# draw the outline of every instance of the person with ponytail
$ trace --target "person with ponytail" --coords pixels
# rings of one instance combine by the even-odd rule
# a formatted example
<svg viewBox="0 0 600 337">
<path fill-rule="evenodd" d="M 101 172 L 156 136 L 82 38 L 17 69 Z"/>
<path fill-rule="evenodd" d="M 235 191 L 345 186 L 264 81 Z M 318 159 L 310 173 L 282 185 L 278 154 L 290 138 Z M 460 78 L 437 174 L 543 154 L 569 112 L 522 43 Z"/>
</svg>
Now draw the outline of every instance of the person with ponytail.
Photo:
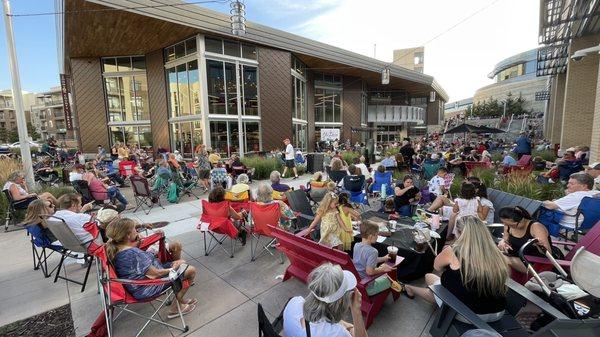
<svg viewBox="0 0 600 337">
<path fill-rule="evenodd" d="M 552 252 L 551 240 L 547 228 L 542 224 L 533 220 L 530 214 L 523 208 L 519 206 L 513 207 L 505 207 L 500 209 L 499 213 L 499 217 L 504 226 L 503 239 L 499 242 L 498 247 L 506 256 L 509 264 L 513 269 L 522 273 L 526 273 L 527 269 L 518 256 L 520 248 L 530 240 L 536 238 L 541 246 Z M 527 251 L 527 255 L 544 256 L 538 249 L 532 249 Z"/>
<path fill-rule="evenodd" d="M 152 252 L 139 249 L 139 235 L 136 229 L 137 221 L 126 218 L 122 218 L 107 224 L 106 233 L 109 239 L 106 245 L 107 256 L 114 266 L 116 273 L 119 278 L 138 280 L 163 278 L 168 276 L 171 270 L 176 270 L 187 261 L 178 258 L 171 262 L 161 263 Z M 134 298 L 140 300 L 154 297 L 168 288 L 171 284 L 161 285 L 142 285 L 124 284 L 126 288 Z M 183 287 L 176 295 L 182 314 L 186 315 L 196 309 L 197 299 L 184 299 L 187 288 Z M 197 270 L 192 266 L 188 266 L 183 275 L 183 279 L 193 283 Z M 174 300 L 166 317 L 171 318 L 178 317 L 178 303 Z"/>
</svg>

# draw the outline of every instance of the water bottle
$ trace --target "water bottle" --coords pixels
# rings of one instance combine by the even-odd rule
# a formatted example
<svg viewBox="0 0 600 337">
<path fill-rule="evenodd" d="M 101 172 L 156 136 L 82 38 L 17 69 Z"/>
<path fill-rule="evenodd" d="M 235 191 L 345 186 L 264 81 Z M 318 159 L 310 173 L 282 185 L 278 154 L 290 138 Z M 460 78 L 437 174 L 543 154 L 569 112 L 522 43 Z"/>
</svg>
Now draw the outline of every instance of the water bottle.
<svg viewBox="0 0 600 337">
<path fill-rule="evenodd" d="M 432 217 L 431 222 L 431 229 L 435 230 L 439 229 L 440 225 L 440 215 L 436 214 L 435 213 Z"/>
<path fill-rule="evenodd" d="M 387 186 L 386 184 L 382 184 L 381 187 L 381 199 L 384 200 L 387 198 Z"/>
</svg>

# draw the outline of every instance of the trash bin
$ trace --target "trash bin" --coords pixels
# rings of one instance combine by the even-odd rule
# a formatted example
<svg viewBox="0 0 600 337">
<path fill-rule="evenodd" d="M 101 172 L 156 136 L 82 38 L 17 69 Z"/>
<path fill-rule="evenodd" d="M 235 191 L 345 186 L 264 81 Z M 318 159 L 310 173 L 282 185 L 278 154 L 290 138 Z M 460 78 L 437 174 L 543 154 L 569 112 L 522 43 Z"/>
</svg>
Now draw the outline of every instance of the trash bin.
<svg viewBox="0 0 600 337">
<path fill-rule="evenodd" d="M 324 155 L 321 153 L 311 153 L 307 154 L 307 172 L 314 173 L 318 171 L 321 171 L 323 167 L 323 163 Z"/>
</svg>

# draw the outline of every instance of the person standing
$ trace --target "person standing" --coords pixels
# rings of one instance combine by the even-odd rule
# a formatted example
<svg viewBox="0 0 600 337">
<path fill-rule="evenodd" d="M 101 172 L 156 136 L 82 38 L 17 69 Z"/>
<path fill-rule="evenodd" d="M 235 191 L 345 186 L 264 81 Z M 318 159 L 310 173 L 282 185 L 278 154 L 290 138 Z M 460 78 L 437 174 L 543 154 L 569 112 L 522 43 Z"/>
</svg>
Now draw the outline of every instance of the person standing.
<svg viewBox="0 0 600 337">
<path fill-rule="evenodd" d="M 286 175 L 288 168 L 294 171 L 294 178 L 292 179 L 296 179 L 298 178 L 297 169 L 295 165 L 295 155 L 294 148 L 289 139 L 290 138 L 287 138 L 283 141 L 286 146 L 285 151 L 285 163 L 284 170 L 282 176 L 283 178 Z"/>
</svg>

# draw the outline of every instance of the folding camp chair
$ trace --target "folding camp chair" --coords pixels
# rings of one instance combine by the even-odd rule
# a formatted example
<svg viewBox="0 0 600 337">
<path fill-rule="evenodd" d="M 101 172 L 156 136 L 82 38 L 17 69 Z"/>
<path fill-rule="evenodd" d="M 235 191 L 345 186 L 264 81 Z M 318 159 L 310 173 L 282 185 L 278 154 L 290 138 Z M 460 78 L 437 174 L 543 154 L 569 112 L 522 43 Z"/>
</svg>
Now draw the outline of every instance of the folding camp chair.
<svg viewBox="0 0 600 337">
<path fill-rule="evenodd" d="M 308 198 L 305 192 L 301 190 L 295 190 L 286 192 L 286 199 L 288 200 L 290 208 L 296 213 L 298 226 L 301 229 L 309 226 L 314 219 L 315 215 Z"/>
<path fill-rule="evenodd" d="M 261 304 L 259 302 L 257 311 L 258 317 L 259 337 L 280 337 L 281 329 L 277 329 L 269 320 L 263 309 Z"/>
<path fill-rule="evenodd" d="M 430 180 L 434 176 L 436 175 L 438 170 L 438 169 L 443 166 L 439 163 L 424 163 L 423 166 L 423 178 L 426 180 Z"/>
<path fill-rule="evenodd" d="M 386 195 L 390 196 L 393 194 L 392 181 L 392 176 L 393 172 L 389 171 L 382 173 L 378 171 L 375 171 L 374 176 L 374 181 L 370 188 L 373 195 L 380 194 L 382 185 L 386 185 Z"/>
<path fill-rule="evenodd" d="M 135 212 L 141 207 L 145 214 L 149 214 L 155 203 L 156 204 L 163 209 L 164 209 L 160 202 L 160 193 L 155 193 L 150 189 L 148 180 L 141 176 L 134 175 L 130 177 L 130 179 L 132 186 L 136 203 L 136 208 L 132 211 Z M 144 206 L 148 206 L 148 210 L 146 213 L 144 210 Z"/>
<path fill-rule="evenodd" d="M 349 201 L 352 203 L 358 204 L 364 212 L 365 205 L 368 206 L 369 204 L 365 190 L 365 178 L 363 174 L 358 176 L 346 176 L 344 179 L 344 188 L 350 195 Z"/>
<path fill-rule="evenodd" d="M 48 228 L 62 245 L 62 249 L 58 251 L 62 256 L 58 265 L 54 280 L 55 284 L 59 278 L 82 286 L 81 291 L 82 293 L 85 289 L 86 285 L 92 263 L 92 256 L 88 254 L 88 247 L 91 242 L 82 243 L 71 230 L 64 220 L 64 219 L 50 215 L 52 216 L 44 216 Z M 78 281 L 67 277 L 66 268 L 64 272 L 65 276 L 61 276 L 61 269 L 66 258 L 70 258 L 84 260 L 87 265 L 85 276 L 83 281 Z M 78 255 L 83 253 L 83 256 Z"/>
<path fill-rule="evenodd" d="M 136 169 L 135 171 L 136 163 L 132 161 L 126 160 L 127 161 L 123 161 L 119 162 L 119 174 L 124 178 L 126 178 L 137 174 Z"/>
<path fill-rule="evenodd" d="M 269 249 L 274 247 L 275 239 L 271 236 L 271 231 L 267 225 L 278 226 L 281 213 L 279 203 L 276 202 L 271 204 L 262 205 L 257 203 L 252 202 L 249 203 L 251 219 L 252 219 L 250 226 L 251 240 L 251 261 L 255 261 L 259 257 L 265 252 L 274 255 Z M 265 236 L 270 239 L 268 243 L 262 247 L 261 251 L 257 256 L 257 251 L 261 236 Z"/>
<path fill-rule="evenodd" d="M 339 170 L 337 171 L 330 171 L 329 173 L 329 177 L 332 181 L 336 183 L 336 186 L 339 186 L 340 184 L 344 179 L 347 175 L 347 171 L 345 170 Z"/>
<path fill-rule="evenodd" d="M 576 214 L 576 220 L 575 227 L 573 228 L 561 226 L 561 229 L 568 231 L 573 231 L 573 241 L 577 242 L 579 234 L 584 234 L 587 230 L 591 229 L 600 219 L 600 198 L 584 197 L 581 201 L 579 205 L 578 210 Z"/>
<path fill-rule="evenodd" d="M 98 200 L 94 198 L 92 194 L 87 181 L 83 180 L 76 180 L 72 182 L 72 186 L 73 186 L 76 192 L 82 196 L 82 203 L 85 204 L 90 202 L 94 202 L 94 204 L 99 205 L 105 204 L 105 200 Z"/>
<path fill-rule="evenodd" d="M 235 251 L 235 244 L 238 234 L 238 230 L 229 217 L 229 209 L 231 206 L 229 201 L 225 201 L 217 203 L 210 203 L 206 200 L 202 200 L 202 214 L 197 228 L 202 232 L 204 244 L 205 256 L 207 256 L 218 246 L 220 247 L 233 258 Z M 229 251 L 225 248 L 223 244 L 228 237 L 230 240 L 231 250 Z M 210 237 L 210 241 L 207 245 L 206 239 L 207 233 Z"/>
<path fill-rule="evenodd" d="M 98 280 L 101 285 L 100 290 L 104 317 L 106 321 L 108 337 L 115 337 L 114 326 L 115 321 L 125 312 L 132 314 L 145 320 L 144 324 L 137 333 L 136 337 L 141 335 L 145 328 L 152 322 L 157 323 L 170 329 L 174 329 L 184 333 L 190 329 L 185 323 L 179 302 L 174 298 L 177 290 L 189 287 L 189 283 L 178 278 L 172 281 L 169 277 L 157 279 L 131 280 L 118 278 L 115 269 L 106 256 L 105 246 L 90 247 L 90 253 L 94 256 L 99 267 Z M 146 285 L 150 286 L 163 285 L 172 285 L 154 297 L 142 300 L 135 299 L 127 290 L 126 285 Z M 159 243 L 158 259 L 163 263 L 172 260 L 164 241 L 164 234 L 156 233 L 143 239 L 138 248 L 145 250 L 157 242 Z M 170 304 L 174 300 L 176 301 L 181 327 L 165 322 L 159 312 L 162 308 Z M 153 313 L 149 315 L 134 311 L 129 305 L 147 303 L 153 307 Z M 159 303 L 158 308 L 153 302 L 155 301 Z M 115 315 L 115 309 L 119 310 Z"/>
<path fill-rule="evenodd" d="M 197 181 L 193 180 L 190 176 L 186 177 L 184 173 L 179 170 L 173 174 L 172 179 L 176 184 L 180 192 L 178 195 L 178 200 L 183 195 L 194 196 L 198 201 L 199 197 L 193 192 L 193 189 L 198 187 Z"/>
<path fill-rule="evenodd" d="M 17 226 L 17 211 L 14 206 L 14 201 L 10 192 L 7 188 L 2 192 L 4 193 L 6 198 L 7 198 L 7 207 L 5 211 L 6 213 L 5 218 L 5 222 L 4 226 L 5 232 L 8 232 L 10 226 L 13 226 L 13 230 L 20 229 L 22 229 L 22 227 Z"/>
<path fill-rule="evenodd" d="M 59 245 L 53 245 L 48 238 L 44 235 L 41 227 L 37 223 L 26 227 L 31 243 L 33 260 L 34 270 L 41 269 L 45 278 L 50 277 L 59 266 L 57 265 L 49 271 L 47 259 L 54 253 L 58 252 L 59 255 L 63 249 L 63 247 Z"/>
</svg>

